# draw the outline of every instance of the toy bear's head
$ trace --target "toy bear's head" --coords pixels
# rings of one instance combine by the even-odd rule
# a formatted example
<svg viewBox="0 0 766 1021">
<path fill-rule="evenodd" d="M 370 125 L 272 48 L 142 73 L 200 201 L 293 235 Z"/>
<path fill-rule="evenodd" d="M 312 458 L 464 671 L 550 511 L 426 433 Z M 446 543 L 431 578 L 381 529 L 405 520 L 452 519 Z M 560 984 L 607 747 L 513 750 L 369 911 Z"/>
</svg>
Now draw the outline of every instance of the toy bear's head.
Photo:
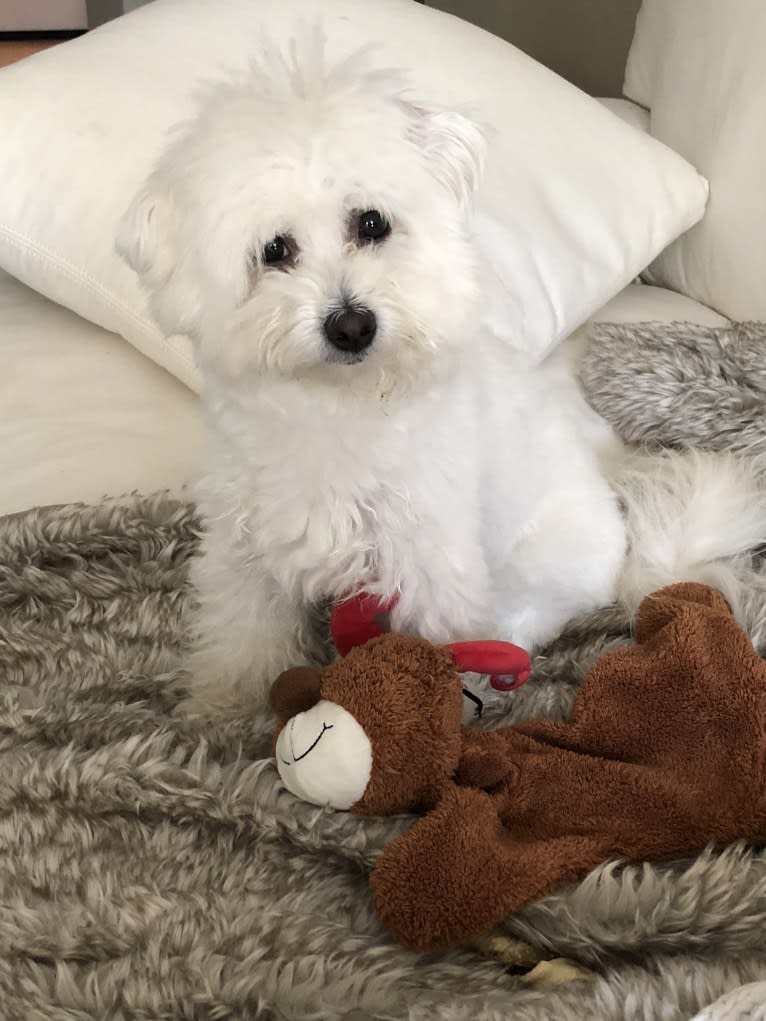
<svg viewBox="0 0 766 1021">
<path fill-rule="evenodd" d="M 305 801 L 365 815 L 394 814 L 432 807 L 457 767 L 461 751 L 462 682 L 451 651 L 411 636 L 387 634 L 355 649 L 320 672 L 306 667 L 288 670 L 274 682 L 270 702 L 278 718 L 276 753 L 278 770 L 288 790 Z"/>
</svg>

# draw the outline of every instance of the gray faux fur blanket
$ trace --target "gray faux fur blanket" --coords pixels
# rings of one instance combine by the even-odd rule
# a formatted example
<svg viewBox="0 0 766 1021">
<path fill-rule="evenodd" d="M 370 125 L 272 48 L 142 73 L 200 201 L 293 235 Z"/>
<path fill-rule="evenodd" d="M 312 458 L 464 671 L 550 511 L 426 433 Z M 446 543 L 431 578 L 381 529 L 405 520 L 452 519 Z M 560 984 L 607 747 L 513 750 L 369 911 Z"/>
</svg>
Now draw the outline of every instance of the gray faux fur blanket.
<svg viewBox="0 0 766 1021">
<path fill-rule="evenodd" d="M 594 968 L 596 978 L 551 989 L 532 988 L 512 971 L 469 948 L 443 955 L 414 955 L 391 943 L 371 910 L 366 875 L 377 853 L 409 820 L 365 820 L 300 804 L 280 787 L 269 755 L 272 722 L 267 714 L 193 724 L 176 711 L 181 692 L 177 667 L 188 562 L 199 536 L 193 507 L 160 494 L 84 506 L 42 509 L 0 520 L 0 1019 L 4 1021 L 213 1019 L 523 1021 L 725 1021 L 766 1016 L 766 851 L 739 847 L 662 867 L 622 868 L 613 863 L 508 920 L 505 928 L 549 956 L 566 956 Z M 599 328 L 582 368 L 590 401 L 627 436 L 651 444 L 762 451 L 766 439 L 766 329 L 751 325 L 723 331 L 677 325 Z M 630 641 L 630 623 L 623 611 L 611 606 L 576 622 L 537 659 L 535 677 L 487 721 L 491 727 L 535 716 L 564 716 L 586 670 L 605 649 Z M 766 562 L 757 554 L 741 567 L 741 614 L 760 652 L 766 652 Z"/>
</svg>

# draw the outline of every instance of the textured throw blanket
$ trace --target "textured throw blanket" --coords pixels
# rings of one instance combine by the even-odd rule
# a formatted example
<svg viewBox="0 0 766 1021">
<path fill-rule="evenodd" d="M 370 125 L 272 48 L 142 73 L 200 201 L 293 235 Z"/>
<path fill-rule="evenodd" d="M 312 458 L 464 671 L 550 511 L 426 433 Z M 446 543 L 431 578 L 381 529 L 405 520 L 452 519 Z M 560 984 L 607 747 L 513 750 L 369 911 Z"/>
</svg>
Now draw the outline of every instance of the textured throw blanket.
<svg viewBox="0 0 766 1021">
<path fill-rule="evenodd" d="M 567 957 L 593 969 L 593 978 L 552 988 L 535 987 L 518 974 L 473 947 L 439 955 L 415 955 L 390 942 L 373 912 L 366 877 L 378 854 L 409 819 L 362 819 L 301 804 L 280 787 L 269 753 L 273 720 L 267 715 L 191 724 L 176 709 L 181 695 L 177 670 L 188 561 L 197 544 L 197 526 L 192 507 L 160 495 L 85 506 L 44 509 L 0 520 L 0 1020 L 7 1021 L 302 1019 L 364 1021 L 591 1021 L 731 1021 L 766 1017 L 766 850 L 741 847 L 659 867 L 601 866 L 578 885 L 562 890 L 505 921 L 504 934 L 525 940 L 535 957 Z M 766 446 L 766 330 L 752 325 L 726 330 L 648 326 L 599 328 L 583 367 L 583 382 L 592 404 L 626 436 L 649 444 L 763 452 Z M 536 717 L 563 718 L 585 672 L 603 651 L 630 642 L 630 621 L 621 609 L 609 607 L 573 623 L 536 661 L 535 678 L 488 714 L 490 727 Z M 738 613 L 760 654 L 766 653 L 766 563 L 761 551 L 739 566 Z"/>
</svg>

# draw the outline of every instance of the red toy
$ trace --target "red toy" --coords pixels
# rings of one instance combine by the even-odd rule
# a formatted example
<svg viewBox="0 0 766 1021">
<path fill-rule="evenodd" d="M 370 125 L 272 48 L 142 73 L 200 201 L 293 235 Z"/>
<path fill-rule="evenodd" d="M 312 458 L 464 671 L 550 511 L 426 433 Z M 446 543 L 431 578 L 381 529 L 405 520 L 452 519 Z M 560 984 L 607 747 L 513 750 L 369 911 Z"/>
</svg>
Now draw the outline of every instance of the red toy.
<svg viewBox="0 0 766 1021">
<path fill-rule="evenodd" d="M 531 674 L 531 661 L 527 652 L 518 646 L 503 641 L 474 641 L 449 645 L 456 666 L 460 672 L 472 672 L 490 675 L 492 688 L 502 691 L 515 690 L 527 681 Z M 382 601 L 363 593 L 335 605 L 331 615 L 330 627 L 332 639 L 339 654 L 344 657 L 351 649 L 365 644 L 370 640 L 385 633 L 384 622 L 386 617 L 395 606 L 395 600 Z M 510 682 L 505 678 L 514 678 Z"/>
</svg>

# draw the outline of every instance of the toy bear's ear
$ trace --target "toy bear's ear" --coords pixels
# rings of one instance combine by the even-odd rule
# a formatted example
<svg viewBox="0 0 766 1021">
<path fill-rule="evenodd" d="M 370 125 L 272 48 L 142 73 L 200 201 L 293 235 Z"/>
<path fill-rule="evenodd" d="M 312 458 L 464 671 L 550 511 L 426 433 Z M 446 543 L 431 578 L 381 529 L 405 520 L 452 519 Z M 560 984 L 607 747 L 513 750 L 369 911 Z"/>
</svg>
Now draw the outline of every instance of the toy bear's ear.
<svg viewBox="0 0 766 1021">
<path fill-rule="evenodd" d="M 721 592 L 707 585 L 692 582 L 669 585 L 646 597 L 640 605 L 635 628 L 635 635 L 638 643 L 643 644 L 659 633 L 667 625 L 688 614 L 693 607 L 705 606 L 719 614 L 728 617 L 732 616 L 731 608 Z"/>
<path fill-rule="evenodd" d="M 309 667 L 296 667 L 283 672 L 273 683 L 270 694 L 270 706 L 281 721 L 285 722 L 294 716 L 311 708 L 321 700 L 321 672 Z"/>
</svg>

